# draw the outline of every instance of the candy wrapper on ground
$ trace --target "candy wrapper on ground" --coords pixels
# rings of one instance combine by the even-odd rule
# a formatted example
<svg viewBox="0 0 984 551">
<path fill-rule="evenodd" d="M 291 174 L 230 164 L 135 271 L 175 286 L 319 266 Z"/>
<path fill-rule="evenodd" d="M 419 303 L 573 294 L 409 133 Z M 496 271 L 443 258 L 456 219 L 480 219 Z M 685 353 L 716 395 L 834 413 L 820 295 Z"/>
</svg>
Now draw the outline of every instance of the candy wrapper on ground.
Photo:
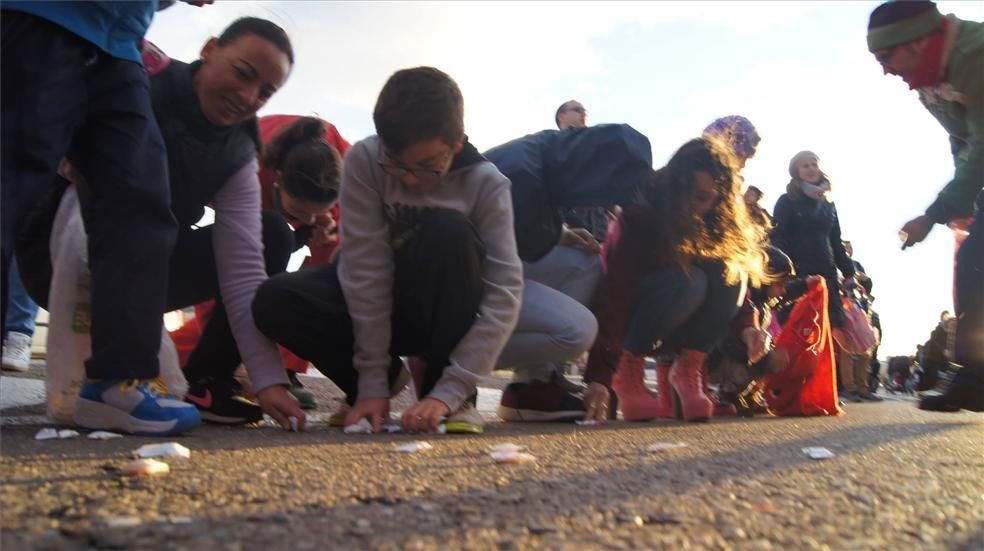
<svg viewBox="0 0 984 551">
<path fill-rule="evenodd" d="M 489 454 L 497 463 L 508 464 L 513 464 L 526 463 L 536 461 L 536 457 L 530 454 L 516 451 L 494 451 Z"/>
<path fill-rule="evenodd" d="M 429 450 L 433 449 L 432 445 L 426 442 L 422 441 L 416 441 L 411 443 L 399 446 L 395 448 L 395 452 L 406 453 L 416 453 L 414 452 Z"/>
<path fill-rule="evenodd" d="M 133 452 L 133 456 L 139 458 L 170 457 L 175 457 L 190 458 L 190 450 L 186 447 L 177 443 L 169 442 L 170 443 L 150 444 L 142 446 Z"/>
<path fill-rule="evenodd" d="M 168 464 L 154 459 L 141 459 L 132 462 L 122 469 L 121 473 L 125 475 L 135 476 L 142 475 L 150 475 L 165 474 L 169 472 L 170 468 Z"/>
</svg>

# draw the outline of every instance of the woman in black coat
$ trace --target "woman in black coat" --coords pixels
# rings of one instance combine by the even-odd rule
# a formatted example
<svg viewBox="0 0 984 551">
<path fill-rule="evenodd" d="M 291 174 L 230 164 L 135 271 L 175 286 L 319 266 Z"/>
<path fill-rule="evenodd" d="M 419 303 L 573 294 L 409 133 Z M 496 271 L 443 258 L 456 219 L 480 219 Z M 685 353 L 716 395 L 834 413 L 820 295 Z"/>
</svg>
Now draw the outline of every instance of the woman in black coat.
<svg viewBox="0 0 984 551">
<path fill-rule="evenodd" d="M 797 272 L 802 275 L 819 275 L 825 278 L 829 292 L 829 313 L 832 327 L 842 326 L 844 315 L 840 294 L 838 268 L 846 279 L 855 277 L 855 268 L 843 245 L 836 208 L 830 198 L 831 182 L 819 167 L 817 155 L 809 151 L 801 151 L 790 160 L 789 171 L 791 178 L 786 191 L 776 202 L 773 215 L 774 228 L 771 233 L 771 243 L 787 254 L 793 261 Z"/>
</svg>

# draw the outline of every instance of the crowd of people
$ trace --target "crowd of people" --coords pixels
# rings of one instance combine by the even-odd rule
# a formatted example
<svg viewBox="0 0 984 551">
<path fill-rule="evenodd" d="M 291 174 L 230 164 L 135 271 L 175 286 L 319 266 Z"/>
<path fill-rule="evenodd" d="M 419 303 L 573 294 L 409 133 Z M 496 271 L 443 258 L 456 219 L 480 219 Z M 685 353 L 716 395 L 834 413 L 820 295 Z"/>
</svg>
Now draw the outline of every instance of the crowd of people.
<svg viewBox="0 0 984 551">
<path fill-rule="evenodd" d="M 431 66 L 399 70 L 386 81 L 372 111 L 376 134 L 350 145 L 327 120 L 302 115 L 255 115 L 288 80 L 295 62 L 286 31 L 264 18 L 242 17 L 205 43 L 194 63 L 174 60 L 142 39 L 158 2 L 3 3 L 3 302 L 6 344 L 13 350 L 28 334 L 25 294 L 47 309 L 66 307 L 48 302 L 53 269 L 49 248 L 56 213 L 69 190 L 79 197 L 88 243 L 85 259 L 91 275 L 91 354 L 74 412 L 79 427 L 145 434 L 174 434 L 206 422 L 249 424 L 268 415 L 286 430 L 302 430 L 313 399 L 295 376 L 312 365 L 344 392 L 346 406 L 331 419 L 339 425 L 367 424 L 377 432 L 390 416 L 390 399 L 412 384 L 419 400 L 402 412 L 400 423 L 406 432 L 482 432 L 484 423 L 476 408 L 478 383 L 495 368 L 514 371 L 497 413 L 508 422 L 536 421 L 681 418 L 690 421 L 767 411 L 779 391 L 773 379 L 793 370 L 812 369 L 836 398 L 837 379 L 815 366 L 836 363 L 844 399 L 875 400 L 867 380 L 880 329 L 870 304 L 871 282 L 843 239 L 829 179 L 813 151 L 795 153 L 788 164 L 789 182 L 771 215 L 760 205 L 761 189 L 745 185 L 741 172 L 762 138 L 744 116 L 722 116 L 684 141 L 665 166 L 653 168 L 649 140 L 626 124 L 587 125 L 587 109 L 578 101 L 563 102 L 554 116 L 558 126 L 481 152 L 465 135 L 463 96 L 451 76 Z M 984 339 L 981 223 L 973 205 L 984 180 L 981 139 L 984 132 L 984 24 L 942 16 L 931 1 L 884 3 L 871 14 L 867 46 L 886 72 L 902 76 L 950 133 L 957 175 L 928 210 L 903 227 L 904 247 L 921 242 L 934 225 L 974 218 L 957 256 L 955 362 L 962 366 L 945 393 L 923 399 L 923 409 L 984 411 Z M 162 313 L 193 306 L 196 318 L 174 334 L 189 387 L 184 397 L 173 396 L 158 376 Z M 782 330 L 807 320 L 816 339 L 781 338 Z M 291 253 L 306 245 L 313 253 L 300 271 L 286 272 Z M 568 378 L 565 365 L 587 355 L 583 386 Z M 233 374 L 243 364 L 251 386 L 249 395 Z M 207 205 L 215 211 L 214 225 L 197 226 Z M 836 402 L 808 410 L 837 414 Z M 655 388 L 645 382 L 649 363 L 655 368 Z"/>
</svg>

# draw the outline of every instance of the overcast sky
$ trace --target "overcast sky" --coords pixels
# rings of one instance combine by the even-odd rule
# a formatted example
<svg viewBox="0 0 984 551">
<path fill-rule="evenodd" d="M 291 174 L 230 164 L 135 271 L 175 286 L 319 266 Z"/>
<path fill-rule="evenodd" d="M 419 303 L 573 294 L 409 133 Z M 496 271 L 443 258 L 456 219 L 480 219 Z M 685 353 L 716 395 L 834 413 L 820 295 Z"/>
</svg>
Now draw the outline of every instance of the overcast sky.
<svg viewBox="0 0 984 551">
<path fill-rule="evenodd" d="M 383 82 L 397 69 L 422 65 L 437 66 L 456 79 L 465 96 L 466 132 L 480 150 L 553 125 L 553 114 L 560 103 L 575 98 L 588 107 L 589 123 L 626 122 L 650 137 L 657 166 L 719 115 L 740 114 L 751 119 L 764 137 L 758 153 L 745 170 L 746 181 L 764 189 L 769 210 L 788 182 L 788 160 L 801 149 L 814 150 L 832 181 L 843 233 L 872 277 L 885 334 L 880 356 L 912 353 L 928 336 L 943 309 L 952 309 L 952 234 L 938 225 L 923 244 L 901 252 L 897 232 L 904 222 L 921 213 L 954 172 L 946 134 L 901 80 L 884 75 L 864 44 L 868 14 L 879 2 L 552 2 L 237 2 L 220 0 L 204 9 L 181 4 L 159 13 L 147 37 L 171 56 L 186 61 L 195 60 L 203 43 L 238 17 L 249 14 L 270 19 L 285 28 L 294 43 L 297 64 L 287 84 L 260 113 L 315 114 L 331 121 L 352 143 L 373 133 L 371 110 Z M 984 2 L 938 2 L 942 12 L 977 21 L 984 19 Z"/>
</svg>

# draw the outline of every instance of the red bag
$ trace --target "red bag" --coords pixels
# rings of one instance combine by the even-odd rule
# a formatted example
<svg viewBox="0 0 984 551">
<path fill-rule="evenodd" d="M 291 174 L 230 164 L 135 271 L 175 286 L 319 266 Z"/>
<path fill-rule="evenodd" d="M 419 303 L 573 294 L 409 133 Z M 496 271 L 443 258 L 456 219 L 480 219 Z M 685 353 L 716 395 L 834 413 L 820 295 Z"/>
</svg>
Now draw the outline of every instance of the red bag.
<svg viewBox="0 0 984 551">
<path fill-rule="evenodd" d="M 774 414 L 780 416 L 815 416 L 838 415 L 844 413 L 839 409 L 834 366 L 835 356 L 827 309 L 828 292 L 824 278 L 817 278 L 808 291 L 795 305 L 791 314 L 775 341 L 776 348 L 783 350 L 789 355 L 789 365 L 785 370 L 767 376 L 764 380 L 766 402 Z"/>
</svg>

